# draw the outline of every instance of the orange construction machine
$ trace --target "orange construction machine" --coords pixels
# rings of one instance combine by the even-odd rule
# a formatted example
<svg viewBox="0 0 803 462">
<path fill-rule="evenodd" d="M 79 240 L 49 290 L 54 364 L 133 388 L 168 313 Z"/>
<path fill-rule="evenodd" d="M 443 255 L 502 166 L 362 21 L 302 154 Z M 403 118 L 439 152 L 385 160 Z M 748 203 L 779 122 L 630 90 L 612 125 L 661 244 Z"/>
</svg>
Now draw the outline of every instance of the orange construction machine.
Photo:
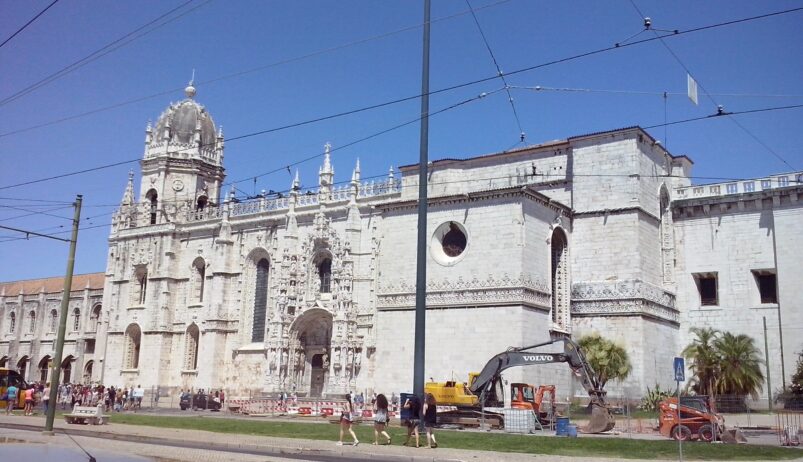
<svg viewBox="0 0 803 462">
<path fill-rule="evenodd" d="M 694 439 L 707 442 L 713 441 L 715 437 L 720 440 L 724 431 L 724 419 L 718 414 L 712 411 L 705 396 L 680 397 L 680 405 L 678 414 L 678 397 L 667 398 L 659 403 L 660 414 L 659 419 L 659 431 L 664 436 L 683 441 Z"/>
<path fill-rule="evenodd" d="M 556 389 L 555 385 L 543 385 L 536 387 L 530 384 L 514 383 L 511 386 L 511 407 L 518 409 L 531 409 L 537 416 L 541 424 L 551 424 L 556 414 L 555 406 L 556 396 Z"/>
</svg>

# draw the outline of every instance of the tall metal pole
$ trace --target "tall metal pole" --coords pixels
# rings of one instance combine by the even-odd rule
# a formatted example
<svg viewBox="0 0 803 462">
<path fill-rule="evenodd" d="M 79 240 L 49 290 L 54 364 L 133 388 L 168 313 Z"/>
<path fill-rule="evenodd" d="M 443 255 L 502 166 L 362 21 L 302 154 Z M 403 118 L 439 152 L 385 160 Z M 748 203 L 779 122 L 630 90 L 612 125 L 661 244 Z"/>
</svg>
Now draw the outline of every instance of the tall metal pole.
<svg viewBox="0 0 803 462">
<path fill-rule="evenodd" d="M 784 351 L 781 308 L 781 303 L 779 285 L 780 279 L 779 274 L 777 252 L 776 237 L 775 210 L 773 206 L 771 210 L 772 226 L 772 237 L 773 253 L 776 282 L 776 302 L 778 307 L 777 310 L 780 350 L 781 373 L 782 383 L 782 388 L 783 392 L 786 392 L 785 370 Z"/>
<path fill-rule="evenodd" d="M 58 396 L 58 390 L 65 335 L 69 301 L 72 283 L 76 248 L 80 218 L 82 199 L 82 195 L 77 195 L 73 221 L 69 252 L 61 302 L 60 311 L 59 327 L 53 364 L 53 368 L 51 372 L 49 405 L 47 412 L 45 429 L 43 433 L 53 435 L 53 428 Z"/>
<path fill-rule="evenodd" d="M 429 104 L 429 59 L 430 37 L 430 0 L 424 0 L 423 53 L 421 103 L 419 182 L 417 252 L 416 297 L 415 322 L 414 359 L 414 380 L 413 389 L 416 396 L 420 397 L 424 394 L 425 371 L 425 352 L 426 302 L 427 213 L 428 205 L 427 183 L 428 165 L 428 126 Z"/>
<path fill-rule="evenodd" d="M 767 317 L 763 316 L 764 341 L 765 345 L 765 359 L 766 375 L 767 385 L 768 407 L 771 412 L 772 410 L 772 400 L 771 396 L 772 392 L 769 361 L 768 342 L 767 331 L 766 318 Z"/>
</svg>

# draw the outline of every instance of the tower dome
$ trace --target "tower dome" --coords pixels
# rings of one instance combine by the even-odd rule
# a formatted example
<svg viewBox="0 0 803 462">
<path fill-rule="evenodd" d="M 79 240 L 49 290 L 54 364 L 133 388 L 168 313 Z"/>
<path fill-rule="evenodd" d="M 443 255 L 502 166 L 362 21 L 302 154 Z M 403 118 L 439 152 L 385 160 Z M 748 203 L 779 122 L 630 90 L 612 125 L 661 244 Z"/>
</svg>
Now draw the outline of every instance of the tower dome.
<svg viewBox="0 0 803 462">
<path fill-rule="evenodd" d="M 153 129 L 153 141 L 160 144 L 167 140 L 169 144 L 188 145 L 197 143 L 206 148 L 214 148 L 217 135 L 215 125 L 211 116 L 205 108 L 193 99 L 196 93 L 195 87 L 190 83 L 185 90 L 187 98 L 182 101 L 170 105 L 160 116 Z"/>
</svg>

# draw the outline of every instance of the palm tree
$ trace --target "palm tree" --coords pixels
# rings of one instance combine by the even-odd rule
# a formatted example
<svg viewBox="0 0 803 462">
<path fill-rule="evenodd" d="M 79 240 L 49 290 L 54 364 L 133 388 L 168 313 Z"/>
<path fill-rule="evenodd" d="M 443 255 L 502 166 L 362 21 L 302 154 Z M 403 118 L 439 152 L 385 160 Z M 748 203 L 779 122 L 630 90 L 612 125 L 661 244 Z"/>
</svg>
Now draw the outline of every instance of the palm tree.
<svg viewBox="0 0 803 462">
<path fill-rule="evenodd" d="M 609 380 L 623 380 L 631 373 L 632 367 L 626 350 L 613 342 L 602 337 L 598 334 L 590 334 L 579 339 L 578 344 L 589 364 L 595 372 L 598 383 L 602 389 Z"/>
<path fill-rule="evenodd" d="M 682 355 L 691 361 L 689 368 L 692 372 L 697 383 L 696 389 L 699 393 L 714 396 L 721 363 L 719 352 L 715 346 L 715 342 L 719 337 L 720 332 L 716 329 L 695 327 L 689 330 L 695 335 L 695 339 L 682 350 Z"/>
<path fill-rule="evenodd" d="M 755 399 L 762 388 L 764 377 L 762 370 L 763 361 L 761 357 L 761 352 L 756 346 L 753 338 L 744 334 L 735 335 L 725 331 L 720 337 L 714 340 L 714 345 L 721 359 L 719 375 L 716 385 L 719 394 L 750 395 Z"/>
</svg>

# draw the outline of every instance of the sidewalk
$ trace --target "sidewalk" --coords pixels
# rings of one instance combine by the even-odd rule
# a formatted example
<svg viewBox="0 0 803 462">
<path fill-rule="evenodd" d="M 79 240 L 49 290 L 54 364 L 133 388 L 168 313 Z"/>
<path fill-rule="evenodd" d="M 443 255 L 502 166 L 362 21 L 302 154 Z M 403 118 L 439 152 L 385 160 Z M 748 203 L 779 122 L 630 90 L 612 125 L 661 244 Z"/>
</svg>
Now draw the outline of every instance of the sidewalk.
<svg viewBox="0 0 803 462">
<path fill-rule="evenodd" d="M 336 446 L 337 427 L 332 426 L 332 441 L 281 438 L 239 434 L 225 434 L 203 431 L 118 424 L 114 423 L 100 426 L 68 425 L 61 419 L 56 419 L 57 438 L 65 439 L 57 429 L 65 429 L 83 444 L 99 449 L 123 451 L 151 457 L 157 456 L 191 462 L 226 460 L 250 461 L 261 455 L 263 461 L 266 456 L 273 458 L 305 456 L 312 460 L 317 456 L 342 457 L 357 460 L 392 460 L 417 462 L 432 461 L 459 461 L 520 462 L 538 460 L 547 461 L 576 461 L 581 458 L 562 456 L 524 454 L 442 448 L 434 449 L 397 446 L 374 446 L 365 441 L 358 446 Z M 44 416 L 27 417 L 19 416 L 8 417 L 3 414 L 0 418 L 0 426 L 13 431 L 19 439 L 30 441 L 45 442 L 52 438 L 40 434 L 45 422 Z M 622 459 L 596 457 L 582 457 L 583 461 L 611 462 Z M 218 452 L 229 450 L 240 453 Z M 22 429 L 35 431 L 17 431 Z"/>
</svg>

